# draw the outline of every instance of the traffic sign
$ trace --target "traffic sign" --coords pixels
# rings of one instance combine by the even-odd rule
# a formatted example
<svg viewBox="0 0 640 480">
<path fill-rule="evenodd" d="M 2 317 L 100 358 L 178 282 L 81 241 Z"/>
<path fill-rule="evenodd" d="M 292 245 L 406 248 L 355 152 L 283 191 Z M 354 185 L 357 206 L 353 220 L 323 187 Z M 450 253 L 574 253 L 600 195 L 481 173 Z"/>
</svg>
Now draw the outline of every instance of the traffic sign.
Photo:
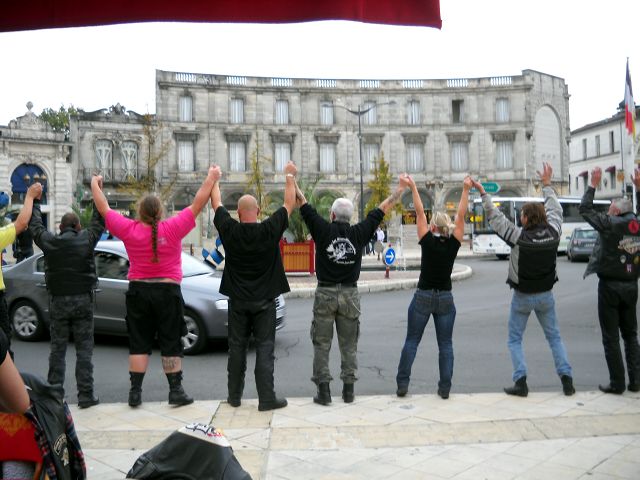
<svg viewBox="0 0 640 480">
<path fill-rule="evenodd" d="M 500 191 L 501 187 L 498 183 L 494 182 L 484 182 L 482 183 L 481 183 L 486 193 L 493 194 L 497 193 Z M 477 192 L 477 189 L 473 188 L 470 190 L 475 193 Z"/>
<path fill-rule="evenodd" d="M 396 254 L 394 249 L 390 247 L 388 248 L 387 248 L 384 254 L 384 263 L 387 265 L 392 265 L 394 262 L 396 258 Z"/>
</svg>

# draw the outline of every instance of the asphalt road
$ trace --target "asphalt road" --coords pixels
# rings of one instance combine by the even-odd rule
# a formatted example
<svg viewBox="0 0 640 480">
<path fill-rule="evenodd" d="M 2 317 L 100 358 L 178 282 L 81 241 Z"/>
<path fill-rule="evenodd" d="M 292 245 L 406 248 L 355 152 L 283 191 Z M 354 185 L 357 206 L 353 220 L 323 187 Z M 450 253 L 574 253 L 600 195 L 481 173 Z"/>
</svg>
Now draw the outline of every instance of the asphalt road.
<svg viewBox="0 0 640 480">
<path fill-rule="evenodd" d="M 452 393 L 491 392 L 511 384 L 511 362 L 506 344 L 508 311 L 511 295 L 506 283 L 507 261 L 488 258 L 462 258 L 461 262 L 471 266 L 474 272 L 472 278 L 453 284 L 457 313 L 454 338 L 455 361 Z M 561 256 L 558 260 L 560 280 L 554 289 L 561 331 L 574 372 L 574 381 L 578 390 L 595 390 L 598 384 L 608 381 L 596 313 L 596 278 L 582 279 L 585 263 L 572 264 Z M 396 291 L 362 295 L 361 335 L 358 349 L 359 363 L 359 379 L 355 394 L 382 394 L 395 392 L 395 373 L 406 330 L 406 311 L 414 291 Z M 309 335 L 312 299 L 289 299 L 287 303 L 287 326 L 276 335 L 276 389 L 279 394 L 292 397 L 313 395 L 315 388 L 311 381 L 312 347 Z M 96 392 L 103 402 L 125 402 L 128 390 L 127 345 L 124 339 L 99 336 L 94 353 Z M 197 399 L 226 399 L 226 346 L 218 342 L 198 357 L 184 357 L 185 389 Z M 525 337 L 525 351 L 528 364 L 528 384 L 532 391 L 549 391 L 561 389 L 555 372 L 551 354 L 537 321 L 532 315 Z M 435 393 L 438 375 L 436 338 L 431 321 L 426 330 L 414 364 L 410 389 L 413 393 Z M 46 376 L 48 361 L 48 342 L 27 343 L 14 340 L 15 358 L 20 369 Z M 161 370 L 159 353 L 155 351 L 143 387 L 143 401 L 167 400 L 167 380 Z M 67 380 L 65 385 L 70 403 L 76 402 L 74 349 L 71 344 L 67 356 Z M 332 392 L 339 396 L 340 389 L 338 341 L 334 340 L 331 363 L 333 377 Z M 249 353 L 245 398 L 256 398 L 253 374 L 254 352 Z"/>
</svg>

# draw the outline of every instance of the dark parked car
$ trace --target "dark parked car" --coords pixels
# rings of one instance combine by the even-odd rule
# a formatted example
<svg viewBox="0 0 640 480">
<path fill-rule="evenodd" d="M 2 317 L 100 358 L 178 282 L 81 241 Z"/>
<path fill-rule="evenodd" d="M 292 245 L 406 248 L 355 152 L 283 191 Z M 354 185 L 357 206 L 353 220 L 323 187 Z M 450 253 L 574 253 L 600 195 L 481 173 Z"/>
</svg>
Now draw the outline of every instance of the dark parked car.
<svg viewBox="0 0 640 480">
<path fill-rule="evenodd" d="M 591 227 L 581 227 L 574 229 L 567 245 L 567 259 L 572 262 L 580 259 L 584 260 L 588 260 L 593 250 L 595 242 L 598 237 L 598 232 Z"/>
<path fill-rule="evenodd" d="M 188 333 L 183 337 L 184 352 L 188 354 L 196 354 L 204 348 L 208 339 L 223 339 L 228 337 L 227 323 L 228 301 L 227 297 L 219 293 L 221 274 L 205 263 L 183 252 L 182 258 L 183 280 L 181 286 L 185 304 L 185 321 Z M 26 341 L 34 341 L 43 338 L 49 330 L 49 302 L 44 275 L 44 257 L 41 252 L 17 264 L 3 267 L 3 275 L 6 286 L 6 295 L 11 323 L 16 337 Z M 94 320 L 96 333 L 115 335 L 126 335 L 125 314 L 125 293 L 128 287 L 127 275 L 129 267 L 128 257 L 122 241 L 99 241 L 95 251 L 95 260 L 99 281 L 96 291 Z M 285 303 L 281 294 L 276 300 L 277 310 L 276 329 L 284 327 Z"/>
</svg>

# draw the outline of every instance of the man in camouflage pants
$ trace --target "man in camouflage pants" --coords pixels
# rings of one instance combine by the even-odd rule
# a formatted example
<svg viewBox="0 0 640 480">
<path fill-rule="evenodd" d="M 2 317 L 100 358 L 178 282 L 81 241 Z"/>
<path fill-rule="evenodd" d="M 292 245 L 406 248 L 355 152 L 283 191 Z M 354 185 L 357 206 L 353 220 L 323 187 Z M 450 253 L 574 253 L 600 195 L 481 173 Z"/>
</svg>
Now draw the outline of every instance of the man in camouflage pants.
<svg viewBox="0 0 640 480">
<path fill-rule="evenodd" d="M 76 351 L 76 368 L 75 373 L 78 392 L 78 408 L 87 408 L 98 404 L 99 400 L 94 394 L 92 354 L 94 345 L 93 294 L 97 281 L 94 257 L 94 249 L 104 230 L 104 220 L 94 205 L 91 223 L 87 229 L 82 229 L 78 216 L 74 213 L 67 213 L 62 217 L 58 236 L 50 233 L 43 224 L 39 201 L 35 201 L 34 208 L 29 227 L 37 246 L 43 251 L 45 260 L 45 279 L 50 298 L 50 333 L 51 337 L 48 378 L 48 383 L 64 385 L 66 362 L 66 350 L 70 332 L 73 332 Z"/>
<path fill-rule="evenodd" d="M 315 295 L 311 336 L 314 349 L 313 372 L 312 380 L 317 386 L 318 391 L 313 401 L 322 405 L 330 405 L 331 399 L 329 383 L 332 379 L 329 368 L 329 357 L 335 323 L 341 357 L 341 378 L 343 382 L 342 399 L 347 403 L 354 402 L 354 384 L 357 379 L 357 343 L 359 335 L 360 298 L 357 286 L 361 265 L 363 250 L 385 215 L 400 198 L 404 190 L 409 184 L 407 174 L 402 174 L 399 179 L 399 184 L 395 192 L 368 213 L 367 217 L 354 225 L 349 224 L 354 210 L 352 202 L 344 197 L 336 199 L 331 208 L 331 223 L 321 217 L 313 207 L 307 203 L 302 191 L 297 187 L 296 195 L 301 214 L 316 244 L 316 267 L 318 283 Z"/>
</svg>

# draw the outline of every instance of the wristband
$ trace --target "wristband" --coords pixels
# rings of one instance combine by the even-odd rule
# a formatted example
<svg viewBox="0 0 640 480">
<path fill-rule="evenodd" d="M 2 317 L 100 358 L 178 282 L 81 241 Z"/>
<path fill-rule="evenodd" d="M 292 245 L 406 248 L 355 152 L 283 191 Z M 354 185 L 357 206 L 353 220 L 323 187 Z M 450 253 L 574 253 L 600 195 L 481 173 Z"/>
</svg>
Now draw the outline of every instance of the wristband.
<svg viewBox="0 0 640 480">
<path fill-rule="evenodd" d="M 290 177 L 295 178 L 295 175 L 291 174 L 292 173 L 288 173 L 287 172 L 286 177 Z"/>
</svg>

